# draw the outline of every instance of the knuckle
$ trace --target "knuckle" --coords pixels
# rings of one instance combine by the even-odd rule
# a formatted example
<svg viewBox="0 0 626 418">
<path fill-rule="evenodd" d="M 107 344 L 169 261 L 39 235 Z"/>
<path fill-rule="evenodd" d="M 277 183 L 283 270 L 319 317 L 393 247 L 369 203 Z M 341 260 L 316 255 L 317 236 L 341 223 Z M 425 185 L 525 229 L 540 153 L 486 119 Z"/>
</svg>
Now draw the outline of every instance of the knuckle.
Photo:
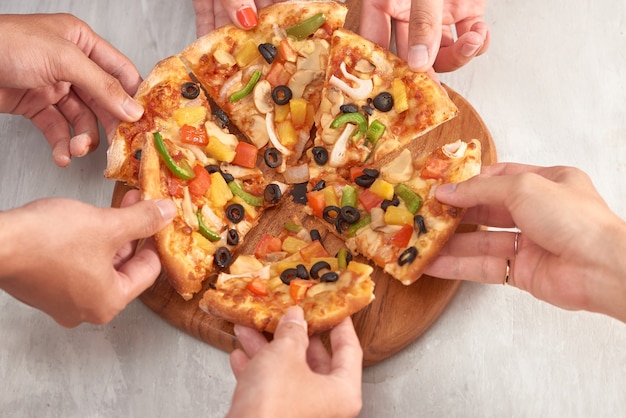
<svg viewBox="0 0 626 418">
<path fill-rule="evenodd" d="M 435 29 L 436 24 L 435 22 L 435 18 L 432 14 L 427 11 L 423 10 L 415 10 L 411 12 L 409 24 L 414 34 L 421 35 L 426 35 L 432 33 Z"/>
</svg>

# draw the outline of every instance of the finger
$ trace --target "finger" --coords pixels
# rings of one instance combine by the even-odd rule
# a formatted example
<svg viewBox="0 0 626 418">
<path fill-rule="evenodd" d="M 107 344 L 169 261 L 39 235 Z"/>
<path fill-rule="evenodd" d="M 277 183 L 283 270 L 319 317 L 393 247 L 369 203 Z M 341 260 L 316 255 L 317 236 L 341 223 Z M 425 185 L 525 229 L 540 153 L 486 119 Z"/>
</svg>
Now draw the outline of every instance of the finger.
<svg viewBox="0 0 626 418">
<path fill-rule="evenodd" d="M 222 4 L 226 13 L 230 20 L 232 22 L 241 29 L 250 29 L 255 28 L 258 22 L 257 9 L 254 0 L 222 0 Z"/>
<path fill-rule="evenodd" d="M 364 0 L 361 8 L 359 28 L 360 34 L 365 38 L 385 48 L 389 48 L 391 35 L 391 17 L 385 6 L 387 2 L 381 2 L 373 0 Z"/>
<path fill-rule="evenodd" d="M 214 6 L 216 2 L 219 4 L 219 0 L 193 0 L 193 6 L 196 18 L 196 35 L 198 38 L 208 33 L 216 28 L 215 16 L 214 11 Z"/>
<path fill-rule="evenodd" d="M 49 105 L 33 116 L 30 119 L 34 126 L 41 131 L 52 149 L 53 159 L 59 167 L 65 167 L 69 165 L 71 161 L 70 147 L 71 131 L 68 123 L 59 110 L 54 105 Z"/>
<path fill-rule="evenodd" d="M 330 335 L 333 357 L 332 355 L 331 366 L 332 374 L 350 378 L 360 382 L 362 371 L 363 352 L 351 318 L 348 317 L 331 330 Z"/>
<path fill-rule="evenodd" d="M 411 5 L 411 13 L 409 23 L 409 47 L 407 56 L 407 60 L 410 68 L 414 71 L 426 71 L 433 65 L 439 49 L 442 31 L 443 0 L 412 0 Z"/>
<path fill-rule="evenodd" d="M 274 334 L 274 341 L 292 342 L 292 344 L 290 348 L 305 354 L 309 343 L 309 340 L 307 330 L 308 328 L 305 320 L 302 308 L 298 306 L 291 306 L 280 319 Z"/>
<path fill-rule="evenodd" d="M 112 241 L 117 248 L 130 241 L 150 237 L 163 228 L 172 220 L 177 210 L 175 205 L 170 199 L 157 199 L 151 200 L 141 201 L 127 207 L 116 209 L 105 209 L 106 219 L 101 220 L 104 224 L 111 225 L 112 237 Z"/>
<path fill-rule="evenodd" d="M 450 72 L 462 67 L 471 61 L 483 48 L 484 40 L 480 35 L 474 32 L 467 32 L 459 37 L 456 43 L 449 46 L 441 48 L 434 63 L 434 67 L 437 72 Z"/>
<path fill-rule="evenodd" d="M 327 374 L 330 372 L 331 356 L 327 349 L 324 345 L 319 335 L 317 335 L 310 338 L 309 345 L 307 352 L 307 362 L 313 371 L 320 374 Z"/>
<path fill-rule="evenodd" d="M 511 258 L 515 257 L 515 243 L 517 232 L 493 231 L 479 231 L 477 232 L 454 234 L 440 253 L 440 255 L 451 255 L 457 257 L 465 257 L 478 256 L 482 255 L 503 258 Z M 520 236 L 517 236 L 518 241 L 517 246 L 518 252 L 520 247 Z"/>
<path fill-rule="evenodd" d="M 131 64 L 117 63 L 114 58 L 106 57 L 105 50 L 119 57 L 121 53 L 117 51 L 102 39 L 94 44 L 102 45 L 103 51 L 94 46 L 91 50 L 87 48 L 85 53 L 70 42 L 71 47 L 67 48 L 63 55 L 58 56 L 59 63 L 53 70 L 53 75 L 57 80 L 70 82 L 86 93 L 90 100 L 86 102 L 88 106 L 92 107 L 97 104 L 110 113 L 121 120 L 128 121 L 137 121 L 143 113 L 143 108 L 129 96 L 119 80 L 113 74 L 120 76 L 125 71 L 137 71 Z M 125 81 L 130 91 L 136 90 L 135 82 Z M 110 73 L 105 70 L 109 69 Z"/>
<path fill-rule="evenodd" d="M 251 358 L 255 356 L 260 350 L 268 344 L 267 339 L 261 333 L 254 329 L 236 324 L 234 327 L 234 333 L 241 345 L 246 354 Z"/>
<path fill-rule="evenodd" d="M 72 127 L 74 136 L 70 139 L 69 148 L 71 156 L 81 157 L 97 148 L 99 144 L 99 134 L 98 123 L 95 115 L 77 95 L 72 90 L 61 100 L 57 103 L 57 107 L 62 114 Z"/>
<path fill-rule="evenodd" d="M 235 349 L 229 356 L 230 364 L 231 368 L 236 379 L 238 380 L 240 375 L 241 375 L 247 366 L 250 361 L 250 359 L 243 350 L 239 349 Z"/>
<path fill-rule="evenodd" d="M 497 284 L 502 284 L 506 275 L 507 267 L 507 259 L 505 258 L 487 256 L 467 257 L 459 257 L 443 255 L 434 260 L 423 272 L 430 276 L 446 279 L 465 280 L 475 282 Z"/>
</svg>

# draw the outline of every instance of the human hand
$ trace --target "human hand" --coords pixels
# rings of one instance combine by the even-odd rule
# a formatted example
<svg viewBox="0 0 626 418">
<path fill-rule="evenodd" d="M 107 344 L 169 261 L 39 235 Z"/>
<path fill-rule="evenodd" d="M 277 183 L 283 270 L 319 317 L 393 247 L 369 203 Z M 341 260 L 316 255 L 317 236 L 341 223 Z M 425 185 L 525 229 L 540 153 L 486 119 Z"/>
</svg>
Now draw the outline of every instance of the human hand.
<svg viewBox="0 0 626 418">
<path fill-rule="evenodd" d="M 151 240 L 147 240 L 135 251 L 136 240 L 149 237 L 169 223 L 176 212 L 174 204 L 168 200 L 138 202 L 140 193 L 135 189 L 125 195 L 120 208 L 97 208 L 77 201 L 55 198 L 38 200 L 16 209 L 0 213 L 0 234 L 5 244 L 0 249 L 0 287 L 17 299 L 46 313 L 63 326 L 72 327 L 84 322 L 99 324 L 108 322 L 130 302 L 153 283 L 160 271 L 160 262 Z"/>
<path fill-rule="evenodd" d="M 99 141 L 98 119 L 110 138 L 120 120 L 134 121 L 140 118 L 144 109 L 128 95 L 134 94 L 142 79 L 132 63 L 120 52 L 91 30 L 88 25 L 70 14 L 52 15 L 0 15 L 0 31 L 3 35 L 0 41 L 0 112 L 21 115 L 29 119 L 43 134 L 53 150 L 53 158 L 56 164 L 63 167 L 69 165 L 72 157 L 80 157 L 97 148 Z"/>
<path fill-rule="evenodd" d="M 280 320 L 272 341 L 268 343 L 264 336 L 255 330 L 235 325 L 235 332 L 245 351 L 238 349 L 231 354 L 231 366 L 237 381 L 229 417 L 251 416 L 262 417 L 274 417 L 285 414 L 300 418 L 313 417 L 355 417 L 362 407 L 361 388 L 362 362 L 363 354 L 350 317 L 345 319 L 330 332 L 332 356 L 328 353 L 318 336 L 308 337 L 302 309 L 298 307 L 291 307 Z"/>
<path fill-rule="evenodd" d="M 232 23 L 242 29 L 250 29 L 256 26 L 257 22 L 257 10 L 272 4 L 283 0 L 244 0 L 239 1 L 227 0 L 193 0 L 193 5 L 196 16 L 196 33 L 198 38 L 219 27 Z"/>
<path fill-rule="evenodd" d="M 436 192 L 437 199 L 446 204 L 468 208 L 463 222 L 501 228 L 518 228 L 522 232 L 517 238 L 517 253 L 515 253 L 515 233 L 489 230 L 455 235 L 440 255 L 424 273 L 438 277 L 493 283 L 503 283 L 508 259 L 510 263 L 509 284 L 527 291 L 536 297 L 560 307 L 573 310 L 585 310 L 607 314 L 626 322 L 626 260 L 626 223 L 610 210 L 586 174 L 577 169 L 568 167 L 539 167 L 516 164 L 498 164 L 483 168 L 482 174 L 462 183 L 439 186 Z"/>
<path fill-rule="evenodd" d="M 456 70 L 487 50 L 490 38 L 489 27 L 483 20 L 487 0 L 363 0 L 361 8 L 360 31 L 362 36 L 386 48 L 390 46 L 392 21 L 395 20 L 395 42 L 398 55 L 407 61 L 413 71 L 428 71 L 432 66 L 436 72 L 447 72 Z M 455 25 L 457 37 L 455 41 L 450 25 Z"/>
</svg>

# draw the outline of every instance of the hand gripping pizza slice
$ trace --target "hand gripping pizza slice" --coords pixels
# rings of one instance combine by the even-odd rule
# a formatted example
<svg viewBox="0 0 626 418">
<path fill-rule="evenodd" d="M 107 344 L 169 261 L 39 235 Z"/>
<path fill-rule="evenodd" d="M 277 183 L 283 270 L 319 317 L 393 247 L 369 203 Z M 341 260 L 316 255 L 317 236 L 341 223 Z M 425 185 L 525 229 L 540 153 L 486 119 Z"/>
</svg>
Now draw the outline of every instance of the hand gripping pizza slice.
<svg viewBox="0 0 626 418">
<path fill-rule="evenodd" d="M 379 170 L 367 167 L 353 167 L 350 171 L 350 179 L 343 179 L 339 175 L 331 176 L 326 172 L 325 178 L 311 181 L 312 189 L 307 195 L 307 209 L 309 213 L 325 220 L 333 232 L 343 237 L 347 247 L 371 260 L 386 272 L 407 286 L 417 280 L 426 266 L 434 259 L 457 228 L 465 210 L 443 204 L 434 197 L 434 191 L 440 184 L 467 180 L 480 172 L 481 162 L 481 148 L 479 140 L 467 142 L 459 141 L 444 145 L 420 160 L 414 161 L 409 150 L 404 150 L 392 161 Z"/>
<path fill-rule="evenodd" d="M 332 1 L 300 1 L 285 1 L 259 10 L 258 25 L 253 30 L 242 30 L 232 25 L 226 25 L 200 38 L 185 49 L 180 55 L 214 101 L 226 114 L 234 125 L 259 149 L 271 147 L 278 151 L 286 162 L 293 165 L 297 162 L 310 138 L 314 111 L 318 107 L 329 51 L 329 40 L 334 30 L 343 25 L 347 11 L 345 5 Z"/>
<path fill-rule="evenodd" d="M 408 64 L 392 53 L 348 30 L 340 29 L 334 32 L 331 43 L 331 51 L 320 105 L 315 115 L 316 134 L 313 147 L 310 151 L 311 177 L 316 177 L 320 170 L 375 163 L 385 156 L 405 146 L 416 138 L 457 115 L 457 109 L 444 90 L 425 73 L 417 73 L 410 70 Z"/>
<path fill-rule="evenodd" d="M 266 233 L 259 241 L 253 255 L 241 255 L 233 263 L 228 274 L 222 272 L 200 300 L 200 309 L 231 322 L 255 328 L 260 331 L 273 333 L 280 318 L 290 306 L 297 305 L 302 306 L 310 335 L 330 329 L 342 320 L 368 305 L 374 298 L 374 283 L 370 276 L 373 270 L 371 266 L 354 261 L 345 248 L 340 249 L 336 256 L 331 256 L 326 250 L 315 230 L 308 231 L 295 221 L 287 224 L 282 234 L 278 238 Z"/>
<path fill-rule="evenodd" d="M 233 253 L 243 242 L 245 236 L 258 222 L 264 208 L 279 203 L 287 186 L 278 182 L 266 183 L 261 171 L 256 167 L 257 151 L 254 146 L 238 141 L 235 136 L 222 130 L 209 119 L 198 120 L 197 124 L 189 125 L 180 121 L 188 121 L 188 117 L 181 115 L 168 130 L 145 133 L 140 168 L 140 186 L 143 199 L 170 198 L 177 204 L 178 212 L 171 224 L 156 234 L 154 238 L 160 258 L 169 280 L 176 291 L 186 300 L 202 289 L 202 282 L 211 272 L 228 267 Z M 182 112 L 188 111 L 196 113 L 192 108 L 181 108 Z M 191 143 L 188 139 L 191 129 L 194 139 Z"/>
<path fill-rule="evenodd" d="M 132 186 L 137 186 L 139 167 L 145 134 L 155 132 L 167 133 L 173 130 L 178 130 L 181 124 L 197 127 L 207 119 L 208 102 L 206 97 L 197 83 L 192 80 L 183 62 L 178 57 L 169 57 L 159 62 L 141 84 L 134 97 L 144 108 L 144 113 L 138 121 L 132 123 L 126 122 L 120 123 L 112 139 L 111 145 L 107 152 L 107 166 L 105 172 L 106 177 L 122 181 Z M 193 141 L 191 130 L 189 140 Z M 195 145 L 191 142 L 190 149 Z"/>
</svg>

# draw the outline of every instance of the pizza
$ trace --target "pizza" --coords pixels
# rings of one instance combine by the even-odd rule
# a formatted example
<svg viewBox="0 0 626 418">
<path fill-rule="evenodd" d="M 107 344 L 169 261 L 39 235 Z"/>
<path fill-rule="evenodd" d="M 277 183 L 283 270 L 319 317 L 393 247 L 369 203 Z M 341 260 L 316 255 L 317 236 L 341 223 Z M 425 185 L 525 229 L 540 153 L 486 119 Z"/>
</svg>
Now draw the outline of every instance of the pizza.
<svg viewBox="0 0 626 418">
<path fill-rule="evenodd" d="M 431 197 L 433 188 L 445 181 L 459 181 L 476 172 L 476 158 L 480 159 L 480 144 L 476 141 L 446 146 L 425 159 L 400 150 L 421 135 L 455 116 L 458 111 L 446 93 L 425 74 L 413 73 L 398 57 L 341 28 L 348 9 L 339 2 L 294 0 L 275 4 L 259 11 L 259 25 L 245 32 L 229 24 L 195 41 L 177 55 L 159 61 L 140 86 L 135 98 L 146 109 L 139 122 L 119 124 L 109 148 L 105 175 L 141 189 L 143 199 L 168 198 L 179 208 L 171 224 L 155 235 L 155 244 L 170 284 L 185 301 L 198 296 L 202 309 L 222 318 L 272 332 L 281 313 L 293 303 L 303 307 L 312 332 L 322 331 L 369 304 L 373 298 L 372 263 L 409 285 L 457 227 L 462 210 L 443 206 Z M 308 203 L 296 209 L 295 219 L 306 218 L 330 228 L 361 261 L 343 262 L 337 255 L 331 256 L 297 219 L 298 232 L 284 231 L 276 236 L 262 235 L 254 252 L 242 253 L 247 238 L 264 218 L 270 223 L 293 187 L 309 184 Z M 338 219 L 351 188 L 357 198 L 358 223 Z M 422 207 L 408 220 L 405 189 L 422 196 Z M 436 178 L 419 177 L 438 158 L 448 168 Z M 321 261 L 335 279 L 331 281 L 310 274 Z M 378 207 L 365 199 L 384 190 L 391 204 L 378 201 Z M 309 277 L 284 278 L 285 271 L 306 270 Z M 261 250 L 272 243 L 281 247 L 274 251 Z M 398 225 L 392 213 L 409 223 Z M 370 185 L 359 180 L 375 176 Z M 302 247 L 289 252 L 295 242 Z"/>
<path fill-rule="evenodd" d="M 392 53 L 348 30 L 340 29 L 333 33 L 329 62 L 322 92 L 322 100 L 315 118 L 316 133 L 311 154 L 313 177 L 319 176 L 317 172 L 329 166 L 334 168 L 376 163 L 387 155 L 407 145 L 411 141 L 457 115 L 457 108 L 440 86 L 425 73 L 414 72 L 409 69 L 408 64 Z"/>
<path fill-rule="evenodd" d="M 319 105 L 328 60 L 331 36 L 344 22 L 347 11 L 345 4 L 329 1 L 291 1 L 259 10 L 258 25 L 253 30 L 243 30 L 231 25 L 224 26 L 197 40 L 182 51 L 181 57 L 202 84 L 219 107 L 227 113 L 233 123 L 257 148 L 262 149 L 268 145 L 278 150 L 285 161 L 297 162 L 310 138 L 314 114 Z"/>
<path fill-rule="evenodd" d="M 335 175 L 311 180 L 311 191 L 307 193 L 307 209 L 310 214 L 324 220 L 333 232 L 344 238 L 347 246 L 352 251 L 363 255 L 406 286 L 417 280 L 426 266 L 434 259 L 457 228 L 464 214 L 464 210 L 441 203 L 433 195 L 438 184 L 464 181 L 478 174 L 481 166 L 481 143 L 475 139 L 467 143 L 459 140 L 442 146 L 421 159 L 413 159 L 410 150 L 403 150 L 396 158 L 379 169 L 363 166 L 351 168 L 348 179 Z"/>
<path fill-rule="evenodd" d="M 308 231 L 297 220 L 286 223 L 281 235 L 275 237 L 267 233 L 261 237 L 252 254 L 239 256 L 231 265 L 229 273 L 221 272 L 216 281 L 204 294 L 200 302 L 201 309 L 216 316 L 263 331 L 273 333 L 280 318 L 290 306 L 299 305 L 304 311 L 309 333 L 314 334 L 331 328 L 345 318 L 360 310 L 374 300 L 374 283 L 370 276 L 374 269 L 370 265 L 354 261 L 346 248 L 341 248 L 335 256 L 330 255 L 324 246 L 317 230 Z"/>
</svg>

